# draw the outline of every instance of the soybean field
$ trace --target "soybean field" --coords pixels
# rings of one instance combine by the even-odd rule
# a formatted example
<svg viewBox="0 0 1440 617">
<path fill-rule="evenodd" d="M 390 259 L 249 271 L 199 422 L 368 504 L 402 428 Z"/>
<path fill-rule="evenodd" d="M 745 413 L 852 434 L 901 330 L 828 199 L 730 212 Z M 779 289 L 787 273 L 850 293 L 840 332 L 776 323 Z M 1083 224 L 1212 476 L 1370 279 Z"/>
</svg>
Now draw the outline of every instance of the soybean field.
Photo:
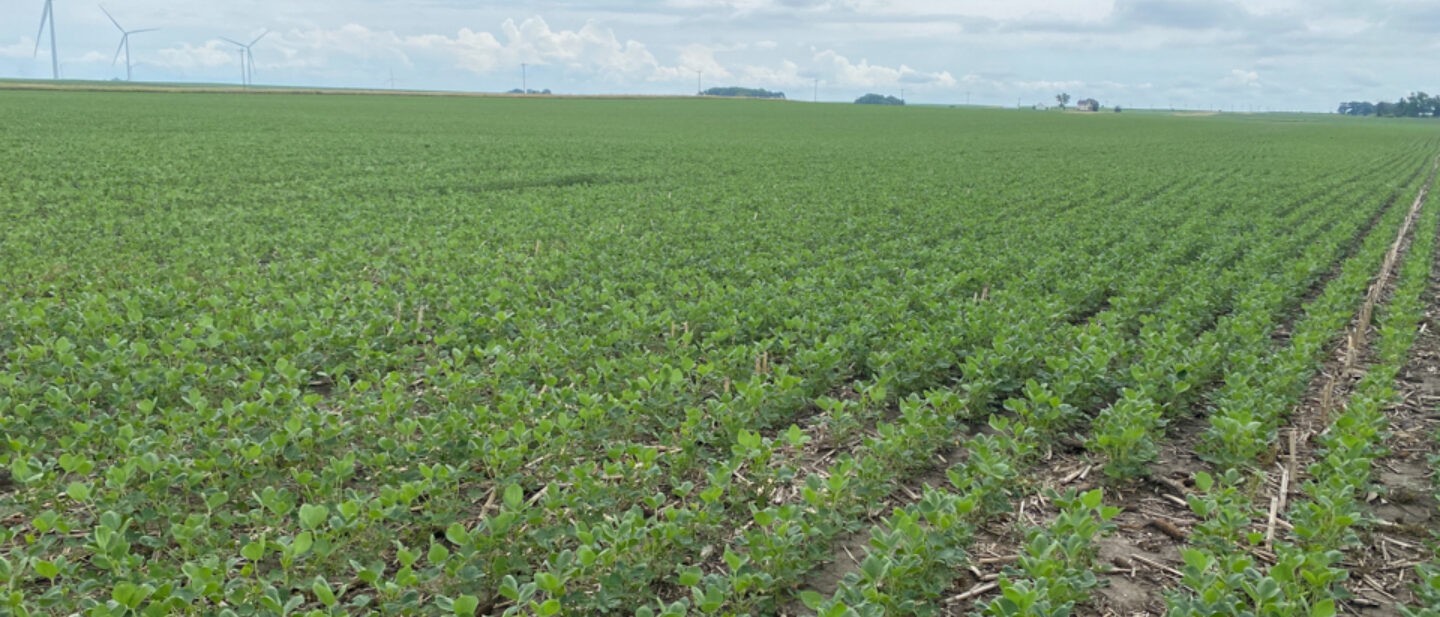
<svg viewBox="0 0 1440 617">
<path fill-rule="evenodd" d="M 0 91 L 0 615 L 218 615 L 853 616 L 1264 615 L 1440 615 L 1435 466 L 1440 463 L 1440 270 L 1435 269 L 1440 200 L 1432 195 L 1440 132 L 1423 121 L 1272 115 L 1089 114 L 736 101 Z"/>
</svg>

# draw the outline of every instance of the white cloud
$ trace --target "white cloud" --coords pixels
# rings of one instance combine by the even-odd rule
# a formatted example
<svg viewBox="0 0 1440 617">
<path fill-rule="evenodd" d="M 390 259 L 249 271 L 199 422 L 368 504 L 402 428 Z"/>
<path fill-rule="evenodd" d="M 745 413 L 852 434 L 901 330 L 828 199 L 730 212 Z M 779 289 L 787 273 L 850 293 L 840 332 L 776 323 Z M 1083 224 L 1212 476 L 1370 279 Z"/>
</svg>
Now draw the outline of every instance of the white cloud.
<svg viewBox="0 0 1440 617">
<path fill-rule="evenodd" d="M 35 40 L 29 37 L 22 37 L 18 42 L 10 45 L 0 45 L 0 57 L 13 58 L 30 58 L 35 55 Z M 46 53 L 48 58 L 48 49 Z"/>
<path fill-rule="evenodd" d="M 641 43 L 631 40 L 621 43 L 612 29 L 589 22 L 578 30 L 553 31 L 541 17 L 531 17 L 517 25 L 513 20 L 507 20 L 501 25 L 508 41 L 501 49 L 501 55 L 511 60 L 531 61 L 541 64 L 557 64 L 581 70 L 590 70 L 610 74 L 633 74 L 648 71 L 658 64 L 652 54 Z"/>
<path fill-rule="evenodd" d="M 943 87 L 953 87 L 957 82 L 948 71 L 934 72 L 921 72 L 902 64 L 897 68 L 870 64 L 865 58 L 856 64 L 832 50 L 825 50 L 815 54 L 814 59 L 823 74 L 828 75 L 837 85 L 867 88 L 903 84 L 929 85 Z"/>
<path fill-rule="evenodd" d="M 833 86 L 861 88 L 919 86 L 948 89 L 958 82 L 948 71 L 928 72 L 902 64 L 897 67 L 869 63 L 865 58 L 856 63 L 832 50 L 813 51 L 809 69 L 787 58 L 764 58 L 767 62 L 732 62 L 718 56 L 750 51 L 752 44 L 682 44 L 668 62 L 661 62 L 644 43 L 619 38 L 612 29 L 592 22 L 573 30 L 553 28 L 539 16 L 517 21 L 512 19 L 501 22 L 498 34 L 461 27 L 455 35 L 431 34 L 405 35 L 355 24 L 328 29 L 293 30 L 272 36 L 256 48 L 257 70 L 274 70 L 283 68 L 321 70 L 341 59 L 410 67 L 437 62 L 481 76 L 515 71 L 521 63 L 559 68 L 564 71 L 619 83 L 692 82 L 699 71 L 707 83 L 733 82 L 737 85 L 792 86 L 808 84 L 816 77 Z M 158 64 L 179 69 L 220 66 L 236 61 L 228 45 L 212 40 L 202 47 L 184 45 L 161 50 Z M 752 46 L 769 51 L 777 46 L 771 42 Z M 777 52 L 765 51 L 759 55 L 774 57 Z"/>
<path fill-rule="evenodd" d="M 729 79 L 733 77 L 732 73 L 715 58 L 715 53 L 721 50 L 697 44 L 691 44 L 681 48 L 676 67 L 657 67 L 650 79 L 657 81 L 673 80 L 683 78 L 688 78 L 698 72 L 702 73 L 707 79 Z"/>
<path fill-rule="evenodd" d="M 679 73 L 679 68 L 665 69 L 644 45 L 632 40 L 621 42 L 612 30 L 590 22 L 577 30 L 554 30 L 542 18 L 532 17 L 522 21 L 504 20 L 499 30 L 504 40 L 489 32 L 460 28 L 455 35 L 429 34 L 402 36 L 392 31 L 377 31 L 358 24 L 349 24 L 336 29 L 297 30 L 284 34 L 275 44 L 289 60 L 279 66 L 315 65 L 299 60 L 303 56 L 341 55 L 351 58 L 414 66 L 419 56 L 432 56 L 450 63 L 456 68 L 480 75 L 516 70 L 521 63 L 555 67 L 622 80 L 651 79 L 657 74 Z M 691 49 L 687 57 L 699 68 L 720 67 L 700 49 Z M 257 66 L 266 66 L 257 60 Z"/>
<path fill-rule="evenodd" d="M 1222 89 L 1257 88 L 1261 86 L 1260 78 L 1258 72 L 1239 69 L 1232 69 L 1228 75 L 1219 81 L 1219 84 Z"/>
<path fill-rule="evenodd" d="M 152 64 L 160 67 L 182 69 L 208 68 L 228 64 L 239 64 L 238 55 L 234 48 L 227 43 L 212 40 L 201 46 L 194 46 L 188 43 L 183 43 L 177 47 L 165 48 L 157 51 L 158 59 L 151 60 Z"/>
<path fill-rule="evenodd" d="M 1087 86 L 1086 82 L 1075 80 L 1066 80 L 1054 81 L 1041 80 L 1037 81 L 1018 81 L 1013 83 L 1014 87 L 1027 91 L 1035 90 L 1042 91 L 1049 91 L 1080 90 Z"/>
<path fill-rule="evenodd" d="M 796 63 L 786 60 L 776 67 L 756 66 L 745 66 L 740 73 L 740 80 L 747 85 L 770 87 L 780 87 L 806 85 L 811 84 L 814 78 L 802 75 L 800 68 Z"/>
<path fill-rule="evenodd" d="M 113 57 L 97 51 L 91 50 L 76 58 L 66 59 L 62 56 L 62 61 L 69 63 L 106 63 L 108 64 L 113 62 Z"/>
<path fill-rule="evenodd" d="M 337 55 L 360 60 L 374 60 L 408 66 L 412 63 L 405 50 L 416 45 L 412 42 L 407 46 L 407 41 L 392 31 L 376 31 L 362 25 L 352 23 L 333 29 L 290 30 L 255 47 L 257 51 L 273 48 L 279 50 L 285 59 L 278 65 L 314 68 L 325 65 L 324 57 Z M 267 67 L 265 63 L 257 57 L 257 67 Z M 469 31 L 461 30 L 462 35 Z"/>
</svg>

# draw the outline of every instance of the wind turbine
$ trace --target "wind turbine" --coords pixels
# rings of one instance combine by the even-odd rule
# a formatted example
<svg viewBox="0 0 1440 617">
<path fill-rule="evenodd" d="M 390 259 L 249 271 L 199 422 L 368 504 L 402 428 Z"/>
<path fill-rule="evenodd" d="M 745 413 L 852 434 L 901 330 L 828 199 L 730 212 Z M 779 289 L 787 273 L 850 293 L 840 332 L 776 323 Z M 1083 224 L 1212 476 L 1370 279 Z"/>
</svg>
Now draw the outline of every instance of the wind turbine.
<svg viewBox="0 0 1440 617">
<path fill-rule="evenodd" d="M 133 34 L 155 31 L 159 29 L 154 28 L 142 29 L 130 31 L 125 30 L 105 8 L 101 4 L 100 8 L 112 22 L 122 33 L 122 38 L 120 44 L 117 48 L 117 52 L 112 62 L 112 66 L 118 59 L 123 48 L 126 59 L 127 81 L 132 81 L 132 67 L 129 42 L 128 37 Z"/>
<path fill-rule="evenodd" d="M 254 65 L 253 54 L 251 50 L 255 44 L 268 35 L 268 29 L 254 39 L 248 44 L 241 43 L 232 39 L 224 37 L 219 37 L 223 40 L 237 46 L 241 49 L 240 53 L 242 74 L 242 85 L 248 87 L 252 82 L 254 70 Z"/>
<path fill-rule="evenodd" d="M 40 39 L 44 32 L 48 21 L 49 29 L 53 79 L 59 80 L 57 46 L 55 36 L 55 21 L 53 13 L 53 0 L 46 0 L 43 7 L 41 20 L 37 34 L 34 55 L 38 57 L 38 51 L 40 43 Z"/>
</svg>

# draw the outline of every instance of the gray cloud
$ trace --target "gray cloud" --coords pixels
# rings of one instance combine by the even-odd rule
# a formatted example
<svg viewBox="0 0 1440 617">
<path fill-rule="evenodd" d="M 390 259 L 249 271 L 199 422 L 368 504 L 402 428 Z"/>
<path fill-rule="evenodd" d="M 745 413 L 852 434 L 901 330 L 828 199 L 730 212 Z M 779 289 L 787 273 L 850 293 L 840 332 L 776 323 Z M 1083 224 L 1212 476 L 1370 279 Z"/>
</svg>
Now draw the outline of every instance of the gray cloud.
<svg viewBox="0 0 1440 617">
<path fill-rule="evenodd" d="M 1247 21 L 1250 15 L 1241 8 L 1228 2 L 1208 0 L 1116 0 L 1112 20 L 1117 23 L 1140 26 L 1153 26 L 1182 29 L 1205 29 L 1230 28 Z"/>
</svg>

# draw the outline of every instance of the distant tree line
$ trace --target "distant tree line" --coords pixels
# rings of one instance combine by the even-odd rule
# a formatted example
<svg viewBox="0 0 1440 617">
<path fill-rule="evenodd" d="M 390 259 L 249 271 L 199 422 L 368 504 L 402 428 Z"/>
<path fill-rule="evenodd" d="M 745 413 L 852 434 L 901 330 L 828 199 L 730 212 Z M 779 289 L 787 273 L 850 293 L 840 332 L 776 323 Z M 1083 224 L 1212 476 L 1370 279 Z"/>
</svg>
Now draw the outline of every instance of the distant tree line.
<svg viewBox="0 0 1440 617">
<path fill-rule="evenodd" d="M 510 94 L 534 94 L 549 95 L 553 93 L 548 88 L 543 90 L 536 90 L 534 89 L 524 90 L 518 88 L 507 91 Z"/>
<path fill-rule="evenodd" d="M 784 92 L 771 91 L 760 89 L 737 87 L 713 87 L 703 91 L 701 94 L 706 96 L 725 97 L 755 98 L 764 99 L 786 99 Z"/>
<path fill-rule="evenodd" d="M 1361 101 L 1345 102 L 1340 104 L 1338 111 L 1341 115 L 1362 116 L 1397 117 L 1440 117 L 1440 97 L 1432 97 L 1423 92 L 1415 92 L 1397 102 L 1389 102 L 1383 101 L 1374 103 Z"/>
<path fill-rule="evenodd" d="M 892 96 L 886 96 L 873 93 L 869 93 L 855 100 L 855 104 L 882 105 L 892 105 L 901 106 L 905 104 L 903 100 Z"/>
</svg>

